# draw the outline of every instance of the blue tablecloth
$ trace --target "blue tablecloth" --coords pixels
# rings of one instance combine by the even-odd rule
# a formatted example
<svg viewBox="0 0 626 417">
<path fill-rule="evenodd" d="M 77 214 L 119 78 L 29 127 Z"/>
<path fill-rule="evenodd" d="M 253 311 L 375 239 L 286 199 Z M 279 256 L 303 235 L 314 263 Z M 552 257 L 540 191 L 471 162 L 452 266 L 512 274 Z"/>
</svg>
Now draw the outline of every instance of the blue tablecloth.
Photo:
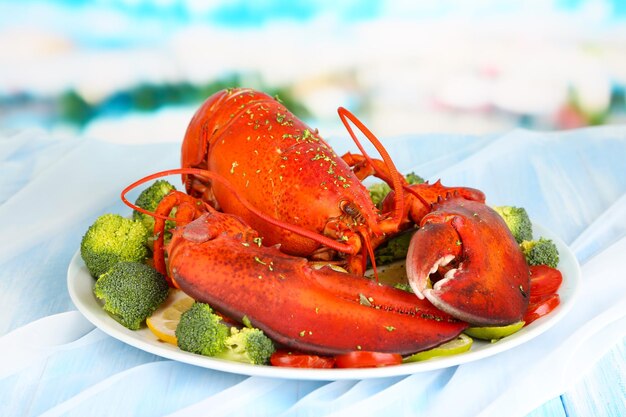
<svg viewBox="0 0 626 417">
<path fill-rule="evenodd" d="M 179 143 L 127 145 L 82 138 L 58 140 L 32 130 L 0 137 L 0 215 L 3 230 L 0 255 L 0 416 L 80 416 L 307 415 L 405 415 L 452 416 L 523 416 L 567 390 L 626 335 L 626 281 L 622 275 L 626 239 L 626 126 L 613 126 L 554 133 L 518 131 L 492 136 L 425 135 L 387 139 L 385 143 L 402 172 L 413 170 L 431 181 L 440 177 L 446 185 L 468 185 L 485 191 L 489 204 L 524 206 L 534 220 L 550 229 L 571 247 L 583 269 L 582 293 L 570 313 L 546 333 L 510 351 L 467 364 L 418 374 L 356 381 L 297 381 L 236 375 L 167 360 L 122 343 L 96 329 L 75 310 L 66 287 L 66 271 L 85 231 L 98 215 L 109 212 L 129 214 L 118 198 L 121 189 L 137 178 L 156 171 L 179 166 Z M 623 378 L 609 407 L 619 415 L 626 413 Z M 332 142 L 339 153 L 354 147 L 346 140 Z M 625 367 L 621 356 L 615 367 Z"/>
</svg>

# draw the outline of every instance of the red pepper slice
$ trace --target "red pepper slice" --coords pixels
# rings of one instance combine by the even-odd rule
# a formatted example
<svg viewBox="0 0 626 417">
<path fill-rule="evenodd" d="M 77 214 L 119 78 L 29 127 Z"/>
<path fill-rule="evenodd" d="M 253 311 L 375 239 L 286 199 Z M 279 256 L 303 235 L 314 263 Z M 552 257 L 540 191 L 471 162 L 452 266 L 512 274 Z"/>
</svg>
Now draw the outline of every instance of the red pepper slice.
<svg viewBox="0 0 626 417">
<path fill-rule="evenodd" d="M 352 368 L 375 367 L 379 367 L 402 364 L 402 357 L 400 354 L 379 352 L 363 351 L 355 351 L 335 356 L 335 365 L 339 368 Z"/>
<path fill-rule="evenodd" d="M 532 304 L 547 300 L 552 295 L 556 293 L 562 283 L 562 275 L 560 271 L 546 265 L 530 266 L 530 304 Z"/>
<path fill-rule="evenodd" d="M 531 323 L 537 319 L 546 315 L 556 308 L 560 303 L 560 299 L 558 294 L 552 294 L 546 299 L 542 301 L 535 303 L 530 304 L 526 313 L 523 319 L 526 326 Z"/>
<path fill-rule="evenodd" d="M 274 366 L 300 368 L 333 368 L 335 360 L 333 357 L 327 357 L 283 350 L 275 351 L 270 358 L 270 363 Z"/>
</svg>

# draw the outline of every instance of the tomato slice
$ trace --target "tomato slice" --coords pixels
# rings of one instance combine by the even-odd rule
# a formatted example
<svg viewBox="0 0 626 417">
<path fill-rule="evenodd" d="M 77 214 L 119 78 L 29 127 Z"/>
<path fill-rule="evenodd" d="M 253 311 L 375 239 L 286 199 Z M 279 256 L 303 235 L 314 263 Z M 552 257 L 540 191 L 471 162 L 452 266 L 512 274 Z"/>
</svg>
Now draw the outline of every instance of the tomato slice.
<svg viewBox="0 0 626 417">
<path fill-rule="evenodd" d="M 542 301 L 544 301 L 557 292 L 562 283 L 562 275 L 560 271 L 546 265 L 530 266 L 530 304 L 536 303 Z"/>
<path fill-rule="evenodd" d="M 526 313 L 523 319 L 526 325 L 530 324 L 537 319 L 546 315 L 556 308 L 560 303 L 560 299 L 558 294 L 552 294 L 546 299 L 542 301 L 535 303 L 530 304 Z"/>
<path fill-rule="evenodd" d="M 402 364 L 402 357 L 400 354 L 379 352 L 363 351 L 355 351 L 335 356 L 335 365 L 339 368 L 354 368 L 375 367 L 379 367 Z"/>
<path fill-rule="evenodd" d="M 283 350 L 277 350 L 270 358 L 270 363 L 274 366 L 302 368 L 334 368 L 335 359 L 332 357 L 327 357 Z"/>
</svg>

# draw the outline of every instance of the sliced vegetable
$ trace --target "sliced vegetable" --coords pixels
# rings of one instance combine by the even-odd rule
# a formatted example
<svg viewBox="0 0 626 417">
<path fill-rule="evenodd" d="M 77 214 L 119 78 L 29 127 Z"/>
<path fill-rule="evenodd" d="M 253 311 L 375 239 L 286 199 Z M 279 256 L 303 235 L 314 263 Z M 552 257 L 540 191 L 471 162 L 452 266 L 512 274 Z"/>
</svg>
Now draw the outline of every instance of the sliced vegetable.
<svg viewBox="0 0 626 417">
<path fill-rule="evenodd" d="M 471 327 L 465 330 L 465 334 L 479 339 L 486 340 L 496 341 L 504 337 L 506 337 L 519 331 L 524 325 L 524 321 L 521 321 L 505 326 L 481 327 Z"/>
<path fill-rule="evenodd" d="M 302 353 L 286 351 L 287 350 L 277 350 L 270 358 L 271 365 L 283 367 L 306 368 L 334 368 L 335 358 Z"/>
<path fill-rule="evenodd" d="M 546 265 L 530 266 L 531 277 L 530 280 L 530 305 L 546 299 L 557 292 L 562 283 L 562 275 L 560 271 Z"/>
<path fill-rule="evenodd" d="M 465 334 L 460 334 L 457 338 L 434 348 L 425 351 L 419 352 L 407 357 L 403 361 L 404 363 L 421 361 L 437 357 L 454 355 L 469 351 L 473 343 L 473 339 Z"/>
<path fill-rule="evenodd" d="M 398 365 L 402 363 L 402 357 L 400 354 L 380 352 L 362 351 L 355 351 L 335 356 L 335 365 L 339 368 L 355 368 L 376 367 L 380 367 L 394 365 Z"/>
<path fill-rule="evenodd" d="M 539 302 L 530 304 L 527 311 L 526 315 L 524 317 L 524 321 L 527 325 L 531 323 L 537 319 L 546 315 L 556 308 L 560 303 L 560 298 L 558 294 L 553 294 L 544 300 Z"/>
<path fill-rule="evenodd" d="M 176 328 L 180 320 L 180 316 L 193 305 L 194 299 L 190 297 L 182 291 L 177 289 L 170 289 L 168 297 L 165 301 L 151 316 L 146 319 L 147 326 L 154 335 L 161 340 L 170 344 L 177 345 L 177 341 L 175 333 Z"/>
</svg>

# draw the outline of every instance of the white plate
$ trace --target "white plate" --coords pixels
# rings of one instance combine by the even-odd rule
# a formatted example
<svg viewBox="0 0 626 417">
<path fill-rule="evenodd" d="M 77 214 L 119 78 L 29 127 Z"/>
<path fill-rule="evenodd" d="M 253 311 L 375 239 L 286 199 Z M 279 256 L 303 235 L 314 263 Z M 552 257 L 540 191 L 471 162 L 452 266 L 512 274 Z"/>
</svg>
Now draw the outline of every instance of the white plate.
<svg viewBox="0 0 626 417">
<path fill-rule="evenodd" d="M 182 351 L 170 344 L 159 341 L 147 328 L 136 331 L 132 331 L 122 326 L 103 311 L 100 303 L 94 296 L 92 291 L 94 280 L 88 272 L 78 252 L 74 256 L 68 268 L 68 289 L 72 300 L 80 312 L 97 327 L 111 336 L 140 349 L 162 357 L 211 369 L 246 375 L 309 380 L 325 380 L 362 379 L 403 375 L 449 367 L 481 359 L 515 347 L 536 337 L 557 323 L 572 307 L 580 284 L 581 274 L 579 264 L 570 249 L 557 237 L 538 225 L 534 225 L 535 235 L 552 239 L 558 247 L 560 254 L 559 268 L 563 276 L 563 282 L 559 292 L 561 303 L 552 313 L 535 321 L 518 332 L 495 343 L 491 343 L 474 340 L 474 344 L 469 352 L 452 356 L 435 358 L 426 361 L 379 368 L 349 369 L 306 369 L 251 365 L 211 358 Z"/>
</svg>

